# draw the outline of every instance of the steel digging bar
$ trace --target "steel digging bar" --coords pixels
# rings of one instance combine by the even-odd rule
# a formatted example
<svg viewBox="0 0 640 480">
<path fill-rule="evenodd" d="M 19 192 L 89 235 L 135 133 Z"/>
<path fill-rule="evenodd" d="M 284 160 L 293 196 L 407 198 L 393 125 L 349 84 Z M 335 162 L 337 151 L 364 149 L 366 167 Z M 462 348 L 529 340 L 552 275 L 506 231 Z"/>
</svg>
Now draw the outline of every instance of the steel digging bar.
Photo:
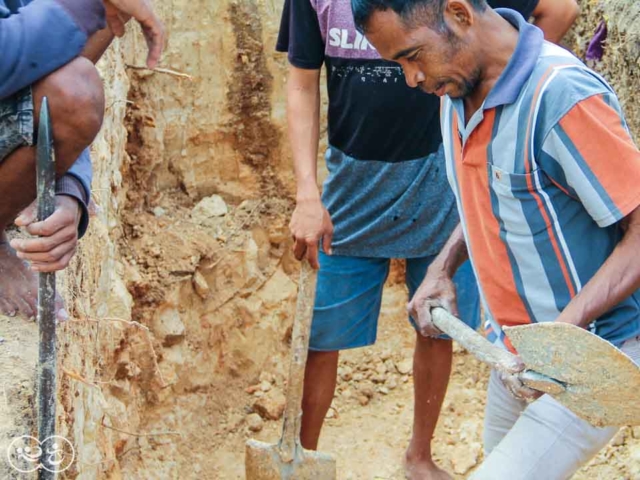
<svg viewBox="0 0 640 480">
<path fill-rule="evenodd" d="M 55 273 L 39 273 L 39 279 L 37 313 L 37 319 L 39 327 L 39 357 L 37 375 L 38 440 L 42 449 L 41 466 L 38 472 L 38 480 L 44 480 L 55 479 L 55 465 L 51 464 L 53 458 L 44 451 L 44 441 L 55 435 L 56 403 L 56 327 L 55 308 L 56 286 Z M 55 207 L 55 161 L 53 147 L 52 131 L 47 98 L 45 97 L 42 102 L 38 132 L 37 153 L 37 211 L 38 221 L 43 221 L 53 214 Z"/>
</svg>

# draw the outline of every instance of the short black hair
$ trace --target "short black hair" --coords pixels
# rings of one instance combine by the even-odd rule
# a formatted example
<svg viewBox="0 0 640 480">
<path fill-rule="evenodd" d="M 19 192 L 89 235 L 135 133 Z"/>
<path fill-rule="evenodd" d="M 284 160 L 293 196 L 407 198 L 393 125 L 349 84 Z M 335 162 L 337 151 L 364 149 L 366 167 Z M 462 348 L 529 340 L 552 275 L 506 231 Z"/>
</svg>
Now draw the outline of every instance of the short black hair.
<svg viewBox="0 0 640 480">
<path fill-rule="evenodd" d="M 352 9 L 356 26 L 359 31 L 364 32 L 367 24 L 370 18 L 375 11 L 385 11 L 390 9 L 396 13 L 407 27 L 414 28 L 420 25 L 426 25 L 437 31 L 444 32 L 448 30 L 444 20 L 444 12 L 447 4 L 447 0 L 351 0 Z M 467 0 L 475 10 L 484 11 L 488 6 L 486 0 Z"/>
</svg>

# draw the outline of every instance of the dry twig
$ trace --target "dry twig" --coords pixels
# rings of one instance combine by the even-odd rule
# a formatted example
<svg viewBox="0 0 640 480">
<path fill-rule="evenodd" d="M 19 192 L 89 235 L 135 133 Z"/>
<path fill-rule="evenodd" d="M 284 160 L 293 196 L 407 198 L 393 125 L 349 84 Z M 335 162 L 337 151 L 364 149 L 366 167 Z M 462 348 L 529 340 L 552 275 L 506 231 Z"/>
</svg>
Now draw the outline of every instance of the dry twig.
<svg viewBox="0 0 640 480">
<path fill-rule="evenodd" d="M 63 373 L 72 379 L 80 382 L 86 385 L 97 389 L 100 390 L 99 386 L 87 380 L 79 374 L 77 373 L 63 368 L 62 371 Z"/>
<path fill-rule="evenodd" d="M 174 431 L 164 431 L 144 433 L 138 433 L 130 432 L 123 430 L 107 425 L 103 422 L 101 422 L 101 426 L 108 429 L 124 434 L 137 437 L 148 437 L 168 435 L 174 435 L 178 436 L 183 437 L 183 433 Z"/>
<path fill-rule="evenodd" d="M 131 69 L 138 70 L 143 70 L 160 73 L 166 74 L 174 76 L 181 78 L 185 78 L 191 81 L 194 80 L 192 76 L 184 73 L 169 69 L 157 67 L 153 69 L 150 69 L 144 66 L 141 66 L 126 64 L 126 67 Z"/>
</svg>

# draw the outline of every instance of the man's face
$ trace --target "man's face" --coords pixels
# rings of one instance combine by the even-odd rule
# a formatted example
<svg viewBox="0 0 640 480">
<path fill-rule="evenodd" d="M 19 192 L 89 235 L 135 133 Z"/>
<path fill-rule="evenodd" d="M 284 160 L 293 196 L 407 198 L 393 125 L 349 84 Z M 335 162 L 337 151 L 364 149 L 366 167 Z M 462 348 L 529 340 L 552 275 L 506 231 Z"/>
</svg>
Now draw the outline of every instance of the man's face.
<svg viewBox="0 0 640 480">
<path fill-rule="evenodd" d="M 453 98 L 459 98 L 467 96 L 474 90 L 480 81 L 481 73 L 478 62 L 463 40 L 452 31 L 446 32 L 438 32 L 426 26 L 408 29 L 397 14 L 390 10 L 374 12 L 367 25 L 366 37 L 384 59 L 398 62 L 403 68 L 407 84 L 412 88 L 419 87 L 426 92 L 440 96 L 447 95 Z"/>
</svg>

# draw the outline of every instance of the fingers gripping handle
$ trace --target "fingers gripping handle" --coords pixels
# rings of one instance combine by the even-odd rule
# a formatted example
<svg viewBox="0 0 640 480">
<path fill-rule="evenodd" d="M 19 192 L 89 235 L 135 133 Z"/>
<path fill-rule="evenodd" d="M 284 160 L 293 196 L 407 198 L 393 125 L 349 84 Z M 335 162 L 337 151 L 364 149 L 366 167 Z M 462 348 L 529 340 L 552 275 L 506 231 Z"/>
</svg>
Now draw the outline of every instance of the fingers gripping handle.
<svg viewBox="0 0 640 480">
<path fill-rule="evenodd" d="M 505 367 L 515 366 L 519 363 L 516 356 L 505 350 L 492 344 L 484 337 L 442 308 L 436 307 L 431 312 L 433 322 L 435 326 L 460 344 L 468 351 L 481 361 L 498 370 L 505 370 Z"/>
<path fill-rule="evenodd" d="M 317 276 L 316 272 L 305 259 L 301 266 L 298 296 L 291 343 L 291 356 L 289 378 L 287 388 L 287 399 L 282 437 L 280 443 L 280 454 L 283 461 L 290 462 L 295 458 L 296 452 L 300 446 L 299 437 L 300 429 L 301 409 L 304 381 L 304 375 L 308 353 L 309 339 L 314 306 Z"/>
</svg>

